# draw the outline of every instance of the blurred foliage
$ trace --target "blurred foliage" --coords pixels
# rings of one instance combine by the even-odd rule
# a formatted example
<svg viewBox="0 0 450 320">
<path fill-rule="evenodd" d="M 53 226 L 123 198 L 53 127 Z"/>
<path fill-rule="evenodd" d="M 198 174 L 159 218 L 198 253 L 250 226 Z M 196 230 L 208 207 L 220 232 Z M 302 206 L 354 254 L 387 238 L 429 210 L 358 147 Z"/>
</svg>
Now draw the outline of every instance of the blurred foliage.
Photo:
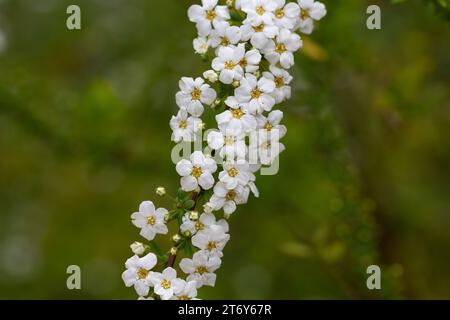
<svg viewBox="0 0 450 320">
<path fill-rule="evenodd" d="M 373 1 L 325 1 L 329 14 L 305 40 L 305 47 L 294 69 L 293 99 L 283 105 L 288 133 L 283 141 L 287 149 L 282 155 L 279 175 L 258 178 L 261 197 L 240 208 L 231 219 L 231 236 L 215 288 L 201 289 L 201 298 L 450 298 L 450 127 L 450 35 L 449 24 L 424 2 L 408 0 L 397 6 L 388 1 L 377 1 L 382 9 L 382 31 L 366 30 L 366 8 Z M 169 158 L 172 146 L 168 121 L 177 108 L 173 99 L 180 76 L 197 76 L 205 67 L 190 45 L 196 31 L 185 15 L 191 0 L 156 1 L 136 0 L 87 1 L 49 0 L 0 0 L 0 298 L 83 298 L 137 298 L 132 289 L 125 288 L 120 277 L 125 259 L 131 255 L 128 245 L 139 238 L 137 229 L 130 223 L 129 216 L 143 199 L 154 199 L 159 206 L 169 205 L 169 199 L 157 199 L 153 189 L 161 184 L 174 193 L 179 179 Z M 76 3 L 82 7 L 82 31 L 68 31 L 65 27 L 67 5 Z M 374 292 L 366 289 L 366 267 L 373 263 L 382 267 L 382 290 Z M 66 268 L 73 263 L 82 268 L 82 291 L 66 290 Z M 444 1 L 434 1 L 448 9 Z"/>
</svg>

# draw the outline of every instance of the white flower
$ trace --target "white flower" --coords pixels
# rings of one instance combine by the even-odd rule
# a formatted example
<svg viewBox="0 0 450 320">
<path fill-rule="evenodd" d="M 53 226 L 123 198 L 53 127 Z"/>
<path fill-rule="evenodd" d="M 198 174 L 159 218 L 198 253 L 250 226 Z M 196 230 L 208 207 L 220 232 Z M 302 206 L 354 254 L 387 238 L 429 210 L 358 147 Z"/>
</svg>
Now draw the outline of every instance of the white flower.
<svg viewBox="0 0 450 320">
<path fill-rule="evenodd" d="M 273 21 L 274 16 L 274 12 L 277 6 L 276 2 L 272 0 L 243 0 L 241 3 L 242 10 L 247 14 L 247 18 L 253 22 L 257 25 L 262 23 L 266 23 L 271 24 Z"/>
<path fill-rule="evenodd" d="M 272 132 L 272 130 L 276 130 L 278 131 L 278 135 L 280 139 L 286 134 L 287 130 L 285 126 L 284 125 L 280 125 L 280 123 L 283 117 L 283 112 L 279 110 L 275 110 L 271 112 L 270 112 L 267 117 L 260 115 L 257 116 L 258 128 L 263 130 L 267 132 L 268 133 Z"/>
<path fill-rule="evenodd" d="M 282 67 L 288 69 L 294 65 L 294 57 L 293 52 L 297 51 L 302 45 L 302 41 L 299 35 L 295 33 L 293 33 L 287 29 L 282 29 L 279 34 L 274 41 L 269 41 L 266 46 L 263 50 L 263 52 L 267 60 L 272 64 L 280 63 Z"/>
<path fill-rule="evenodd" d="M 223 209 L 226 214 L 232 214 L 236 209 L 236 205 L 247 203 L 250 189 L 238 184 L 235 188 L 230 190 L 227 186 L 225 182 L 219 181 L 214 187 L 214 193 L 209 201 L 213 204 L 215 210 Z"/>
<path fill-rule="evenodd" d="M 244 78 L 240 81 L 240 85 L 235 91 L 235 97 L 238 102 L 247 110 L 252 114 L 259 113 L 266 111 L 270 111 L 275 103 L 275 99 L 271 96 L 275 89 L 275 85 L 274 81 L 263 76 L 259 80 L 252 74 L 247 73 Z M 227 98 L 232 100 L 232 97 Z"/>
<path fill-rule="evenodd" d="M 166 195 L 166 189 L 164 187 L 160 186 L 161 187 L 157 187 L 155 191 L 155 192 L 157 195 L 162 197 Z"/>
<path fill-rule="evenodd" d="M 271 22 L 264 22 L 260 23 L 259 20 L 253 20 L 249 17 L 244 20 L 243 24 L 241 27 L 241 40 L 246 41 L 250 41 L 251 45 L 256 48 L 260 49 L 264 48 L 269 40 L 274 38 L 279 32 L 279 28 Z"/>
<path fill-rule="evenodd" d="M 259 64 L 261 60 L 261 55 L 258 49 L 253 49 L 246 52 L 245 48 L 245 44 L 241 43 L 236 47 L 237 55 L 244 58 L 240 59 L 239 65 L 243 68 L 243 72 L 247 72 L 251 73 L 256 72 L 259 68 Z"/>
<path fill-rule="evenodd" d="M 188 14 L 190 21 L 196 23 L 196 25 L 199 35 L 203 37 L 208 36 L 211 32 L 213 28 L 213 23 L 216 23 L 220 21 L 225 21 L 230 19 L 229 9 L 225 6 L 217 6 L 218 0 L 202 0 L 202 6 L 198 5 L 192 5 L 188 10 Z"/>
<path fill-rule="evenodd" d="M 299 19 L 300 9 L 299 5 L 293 2 L 289 2 L 285 6 L 286 0 L 274 0 L 276 4 L 276 8 L 274 14 L 274 24 L 281 28 L 286 28 L 291 30 L 295 27 L 297 23 L 297 19 Z"/>
<path fill-rule="evenodd" d="M 217 97 L 215 90 L 211 88 L 209 84 L 205 83 L 204 79 L 200 78 L 192 79 L 194 78 L 183 77 L 179 82 L 179 86 L 181 90 L 176 95 L 176 102 L 180 108 L 185 108 L 192 116 L 198 117 L 202 115 L 204 108 L 202 104 L 211 105 Z"/>
<path fill-rule="evenodd" d="M 140 235 L 149 240 L 153 240 L 156 234 L 166 234 L 168 231 L 167 227 L 165 224 L 164 218 L 168 211 L 166 209 L 162 208 L 155 209 L 153 202 L 149 201 L 145 201 L 140 204 L 139 208 L 139 212 L 136 212 L 131 215 L 132 222 L 136 227 L 141 228 Z"/>
<path fill-rule="evenodd" d="M 280 132 L 277 130 L 272 129 L 269 133 L 267 130 L 258 130 L 257 137 L 257 142 L 252 142 L 249 147 L 249 153 L 252 155 L 257 154 L 259 159 L 260 163 L 264 165 L 271 165 L 275 159 L 285 148 L 283 144 L 278 141 L 281 139 L 283 132 Z"/>
<path fill-rule="evenodd" d="M 270 68 L 270 72 L 263 72 L 263 76 L 274 81 L 275 85 L 275 89 L 272 95 L 273 95 L 277 104 L 278 104 L 290 98 L 291 96 L 291 89 L 290 84 L 293 78 L 285 69 L 278 68 L 271 64 Z"/>
<path fill-rule="evenodd" d="M 198 248 L 202 250 L 206 250 L 210 256 L 216 256 L 220 257 L 223 256 L 222 251 L 228 241 L 230 237 L 224 230 L 222 226 L 217 225 L 213 225 L 208 228 L 196 233 L 191 240 L 193 245 Z"/>
<path fill-rule="evenodd" d="M 184 258 L 181 260 L 179 265 L 181 269 L 184 273 L 189 274 L 187 278 L 188 281 L 195 281 L 197 288 L 199 288 L 205 285 L 208 286 L 215 286 L 216 276 L 215 271 L 220 267 L 221 263 L 221 258 L 214 256 L 210 256 L 207 251 L 202 250 L 197 252 L 193 255 L 192 259 Z"/>
<path fill-rule="evenodd" d="M 245 141 L 245 134 L 236 135 L 232 134 L 228 134 L 218 131 L 210 131 L 207 137 L 207 141 L 210 148 L 214 150 L 219 154 L 221 158 L 227 159 L 244 158 L 247 151 L 247 147 Z"/>
<path fill-rule="evenodd" d="M 182 289 L 171 298 L 171 300 L 199 300 L 196 298 L 197 294 L 197 286 L 196 281 L 186 281 L 182 280 L 183 285 Z"/>
<path fill-rule="evenodd" d="M 130 247 L 131 249 L 134 254 L 139 255 L 143 254 L 145 252 L 145 248 L 143 244 L 140 242 L 135 242 L 130 245 Z"/>
<path fill-rule="evenodd" d="M 204 212 L 207 213 L 212 213 L 214 209 L 211 203 L 210 202 L 206 202 L 203 206 Z"/>
<path fill-rule="evenodd" d="M 240 80 L 245 72 L 240 64 L 240 63 L 245 56 L 245 49 L 244 52 L 236 47 L 221 47 L 218 51 L 217 57 L 213 59 L 212 63 L 212 67 L 215 71 L 220 72 L 219 79 L 222 83 L 227 84 L 231 84 L 235 80 Z"/>
<path fill-rule="evenodd" d="M 199 37 L 193 40 L 193 47 L 196 53 L 201 55 L 206 54 L 210 46 L 210 42 L 207 38 L 203 37 Z"/>
<path fill-rule="evenodd" d="M 169 267 L 164 269 L 162 273 L 156 272 L 150 272 L 149 277 L 150 282 L 154 288 L 154 292 L 160 296 L 162 300 L 167 300 L 171 298 L 175 295 L 179 293 L 183 288 L 183 281 L 177 278 L 177 274 L 175 269 Z"/>
<path fill-rule="evenodd" d="M 195 140 L 195 133 L 199 131 L 201 128 L 202 121 L 198 118 L 189 116 L 188 112 L 184 109 L 180 109 L 177 116 L 172 116 L 170 122 L 170 126 L 173 132 L 172 136 L 172 140 L 175 142 L 185 141 L 190 142 Z"/>
<path fill-rule="evenodd" d="M 209 81 L 209 82 L 214 83 L 218 81 L 218 74 L 213 70 L 208 70 L 203 73 L 203 77 Z"/>
<path fill-rule="evenodd" d="M 218 225 L 223 228 L 225 232 L 228 232 L 229 227 L 227 222 L 223 219 L 216 221 L 214 214 L 210 213 L 202 213 L 197 221 L 191 220 L 188 213 L 183 216 L 182 221 L 183 223 L 181 224 L 180 229 L 182 232 L 189 231 L 193 235 L 200 231 L 204 230 L 208 228 L 213 225 Z"/>
<path fill-rule="evenodd" d="M 183 159 L 179 161 L 176 166 L 176 170 L 181 177 L 181 186 L 184 191 L 189 192 L 195 190 L 199 186 L 206 190 L 210 189 L 214 183 L 214 179 L 212 175 L 217 169 L 217 166 L 215 162 L 212 158 L 205 157 L 201 151 L 196 151 L 190 156 L 190 160 Z"/>
<path fill-rule="evenodd" d="M 224 102 L 231 108 L 217 115 L 216 116 L 216 121 L 218 124 L 220 130 L 228 135 L 238 135 L 243 133 L 247 133 L 253 131 L 256 127 L 257 123 L 255 117 L 249 113 L 246 109 L 244 109 L 234 97 L 230 97 Z"/>
<path fill-rule="evenodd" d="M 149 291 L 149 274 L 151 269 L 155 266 L 157 262 L 157 258 L 155 254 L 150 253 L 145 256 L 141 258 L 135 255 L 127 260 L 125 264 L 127 270 L 122 273 L 122 278 L 126 286 L 130 287 L 134 285 L 134 287 L 139 296 L 147 296 Z"/>
<path fill-rule="evenodd" d="M 220 46 L 226 47 L 232 45 L 236 45 L 240 41 L 241 37 L 241 32 L 240 28 L 236 26 L 231 26 L 227 21 L 222 21 L 214 24 L 214 29 L 211 33 L 209 40 L 212 48 L 216 48 Z"/>
<path fill-rule="evenodd" d="M 219 180 L 225 183 L 226 188 L 230 190 L 235 189 L 239 185 L 245 185 L 249 182 L 250 178 L 250 174 L 251 172 L 249 164 L 243 160 L 236 160 L 238 161 L 226 162 L 222 165 L 224 170 L 219 173 Z"/>
<path fill-rule="evenodd" d="M 302 33 L 306 34 L 310 34 L 313 30 L 314 26 L 314 20 L 318 21 L 323 18 L 327 14 L 326 9 L 324 5 L 320 2 L 312 0 L 297 0 L 300 7 L 300 12 L 298 22 L 295 29 L 299 29 Z"/>
</svg>

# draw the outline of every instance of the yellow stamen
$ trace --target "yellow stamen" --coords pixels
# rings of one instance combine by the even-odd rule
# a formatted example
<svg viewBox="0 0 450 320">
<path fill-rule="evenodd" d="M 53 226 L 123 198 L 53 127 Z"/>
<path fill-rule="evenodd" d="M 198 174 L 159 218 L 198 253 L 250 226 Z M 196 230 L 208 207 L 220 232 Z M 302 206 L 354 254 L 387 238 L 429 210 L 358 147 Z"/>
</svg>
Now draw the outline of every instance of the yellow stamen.
<svg viewBox="0 0 450 320">
<path fill-rule="evenodd" d="M 206 19 L 210 21 L 213 21 L 216 17 L 216 12 L 213 10 L 208 10 L 206 13 Z"/>
<path fill-rule="evenodd" d="M 192 92 L 191 94 L 192 100 L 200 100 L 201 94 L 201 90 L 197 88 L 195 88 Z"/>
<path fill-rule="evenodd" d="M 281 77 L 276 77 L 274 81 L 277 88 L 282 88 L 280 87 L 284 86 L 284 79 Z"/>
<path fill-rule="evenodd" d="M 179 128 L 184 129 L 188 128 L 187 127 L 187 122 L 185 120 L 181 120 L 180 122 L 179 120 Z"/>
<path fill-rule="evenodd" d="M 212 250 L 216 248 L 217 246 L 216 242 L 215 241 L 212 241 L 208 242 L 207 246 L 207 250 L 211 251 Z"/>
<path fill-rule="evenodd" d="M 285 52 L 286 50 L 286 48 L 284 44 L 280 43 L 279 45 L 278 43 L 275 49 L 275 51 L 279 54 L 281 54 Z"/>
<path fill-rule="evenodd" d="M 204 266 L 199 266 L 198 268 L 197 266 L 196 272 L 200 274 L 203 274 L 208 272 L 207 268 Z"/>
<path fill-rule="evenodd" d="M 260 6 L 255 9 L 257 10 L 255 10 L 258 15 L 263 15 L 265 13 L 265 9 L 261 6 Z"/>
<path fill-rule="evenodd" d="M 234 61 L 229 60 L 225 62 L 225 69 L 232 70 L 235 66 L 236 65 L 232 62 Z"/>
<path fill-rule="evenodd" d="M 234 191 L 229 191 L 226 195 L 226 199 L 227 201 L 231 201 L 235 199 L 236 195 L 236 192 Z"/>
<path fill-rule="evenodd" d="M 285 16 L 285 14 L 283 10 L 284 9 L 278 9 L 275 14 L 276 18 L 281 19 Z"/>
<path fill-rule="evenodd" d="M 191 173 L 192 176 L 198 179 L 202 174 L 203 173 L 201 168 L 196 166 L 194 166 Z"/>
<path fill-rule="evenodd" d="M 230 45 L 230 41 L 227 37 L 223 37 L 221 40 L 221 45 L 224 46 L 228 46 Z"/>
<path fill-rule="evenodd" d="M 257 88 L 256 88 L 252 90 L 251 93 L 251 98 L 254 99 L 258 99 L 261 95 L 261 91 Z"/>
<path fill-rule="evenodd" d="M 236 176 L 239 172 L 236 168 L 232 167 L 234 168 L 229 169 L 227 172 L 230 177 L 236 177 Z"/>
<path fill-rule="evenodd" d="M 141 280 L 146 278 L 149 272 L 149 271 L 143 268 L 139 268 L 137 272 L 137 275 L 140 280 L 141 278 Z"/>
<path fill-rule="evenodd" d="M 154 217 L 155 216 L 149 216 L 147 219 L 147 224 L 149 225 L 153 225 L 157 222 L 156 221 Z"/>
<path fill-rule="evenodd" d="M 171 282 L 169 280 L 165 279 L 163 279 L 161 283 L 161 286 L 165 289 L 169 289 L 171 286 Z"/>
<path fill-rule="evenodd" d="M 224 138 L 224 142 L 225 146 L 230 146 L 234 144 L 235 138 L 232 136 L 227 136 Z"/>
<path fill-rule="evenodd" d="M 244 112 L 240 109 L 234 109 L 232 112 L 232 116 L 236 119 L 240 119 L 244 114 Z"/>
<path fill-rule="evenodd" d="M 195 225 L 196 230 L 199 231 L 203 230 L 204 228 L 204 224 L 200 222 L 197 222 Z"/>
<path fill-rule="evenodd" d="M 253 27 L 254 32 L 263 32 L 264 30 L 264 24 L 260 24 L 259 26 Z"/>
<path fill-rule="evenodd" d="M 300 14 L 301 21 L 302 20 L 304 20 L 308 18 L 309 16 L 310 18 L 310 13 L 308 9 L 303 9 L 302 7 Z"/>
<path fill-rule="evenodd" d="M 270 122 L 267 122 L 264 127 L 265 130 L 270 131 L 272 130 L 273 126 Z"/>
</svg>

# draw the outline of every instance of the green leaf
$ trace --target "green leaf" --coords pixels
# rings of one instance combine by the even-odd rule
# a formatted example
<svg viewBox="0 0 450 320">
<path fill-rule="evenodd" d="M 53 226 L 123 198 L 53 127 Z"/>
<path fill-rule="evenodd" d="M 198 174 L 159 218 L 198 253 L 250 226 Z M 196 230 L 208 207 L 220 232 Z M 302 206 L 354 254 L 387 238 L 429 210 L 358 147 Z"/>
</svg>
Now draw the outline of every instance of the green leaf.
<svg viewBox="0 0 450 320">
<path fill-rule="evenodd" d="M 187 210 L 189 210 L 193 208 L 195 204 L 195 201 L 193 200 L 187 200 L 183 202 L 183 208 Z"/>
</svg>

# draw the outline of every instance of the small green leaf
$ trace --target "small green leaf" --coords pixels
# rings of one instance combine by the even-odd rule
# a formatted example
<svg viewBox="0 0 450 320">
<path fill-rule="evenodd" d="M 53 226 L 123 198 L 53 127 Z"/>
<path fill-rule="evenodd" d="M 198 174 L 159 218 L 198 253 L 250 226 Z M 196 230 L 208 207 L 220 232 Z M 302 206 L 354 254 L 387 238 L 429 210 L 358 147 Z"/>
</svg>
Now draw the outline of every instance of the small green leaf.
<svg viewBox="0 0 450 320">
<path fill-rule="evenodd" d="M 193 208 L 195 204 L 195 201 L 191 200 L 187 200 L 183 202 L 183 207 L 184 209 L 189 210 Z"/>
</svg>

